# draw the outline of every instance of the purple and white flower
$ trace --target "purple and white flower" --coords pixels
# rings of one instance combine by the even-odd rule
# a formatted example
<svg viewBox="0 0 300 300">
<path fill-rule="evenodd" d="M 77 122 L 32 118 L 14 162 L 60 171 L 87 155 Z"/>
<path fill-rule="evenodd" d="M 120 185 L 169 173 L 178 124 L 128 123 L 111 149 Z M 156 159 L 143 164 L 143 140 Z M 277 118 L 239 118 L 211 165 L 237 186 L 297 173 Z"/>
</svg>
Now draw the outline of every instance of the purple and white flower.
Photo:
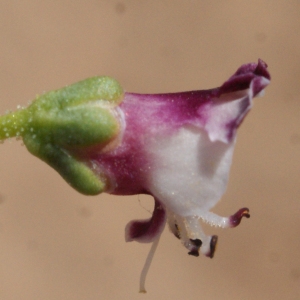
<svg viewBox="0 0 300 300">
<path fill-rule="evenodd" d="M 220 217 L 209 211 L 220 199 L 226 188 L 236 137 L 237 129 L 251 107 L 253 97 L 258 96 L 270 82 L 270 76 L 266 68 L 266 64 L 260 60 L 257 64 L 253 63 L 241 66 L 235 74 L 220 87 L 211 90 L 166 94 L 141 94 L 125 93 L 122 103 L 118 107 L 122 125 L 121 137 L 118 146 L 106 152 L 94 153 L 90 154 L 89 159 L 97 163 L 106 174 L 110 182 L 110 188 L 109 193 L 118 195 L 149 194 L 155 198 L 155 207 L 153 215 L 149 222 L 132 221 L 126 228 L 126 241 L 152 242 L 160 232 L 166 218 L 172 231 L 176 236 L 181 238 L 186 247 L 195 254 L 195 246 L 190 240 L 200 239 L 202 241 L 201 252 L 208 256 L 212 256 L 210 243 L 211 237 L 206 237 L 203 233 L 198 222 L 201 219 L 215 226 L 226 227 L 234 227 L 238 225 L 242 216 L 249 216 L 246 208 L 239 211 L 230 218 Z"/>
<path fill-rule="evenodd" d="M 267 70 L 267 66 L 261 59 L 257 64 L 253 63 L 243 65 L 220 87 L 208 90 L 165 94 L 143 94 L 125 93 L 122 103 L 118 106 L 122 127 L 120 141 L 117 147 L 107 152 L 90 154 L 89 159 L 95 162 L 105 172 L 110 183 L 109 193 L 119 195 L 148 194 L 153 196 L 155 200 L 155 205 L 152 217 L 148 220 L 136 220 L 129 223 L 126 228 L 126 241 L 152 242 L 158 239 L 167 222 L 174 235 L 181 240 L 190 255 L 199 256 L 199 251 L 212 259 L 216 248 L 217 236 L 206 236 L 200 225 L 201 220 L 215 226 L 224 228 L 237 226 L 243 217 L 250 217 L 248 208 L 242 208 L 230 217 L 219 216 L 210 211 L 220 199 L 226 189 L 236 137 L 237 129 L 252 106 L 252 99 L 261 94 L 270 81 L 270 76 Z"/>
<path fill-rule="evenodd" d="M 171 231 L 187 249 L 190 255 L 197 256 L 201 253 L 212 258 L 217 244 L 217 236 L 207 236 L 202 229 L 200 221 L 224 228 L 237 226 L 243 217 L 249 218 L 249 208 L 242 208 L 229 217 L 218 216 L 211 211 L 226 190 L 236 137 L 237 129 L 252 106 L 252 99 L 261 94 L 270 81 L 267 65 L 261 60 L 256 63 L 244 64 L 220 87 L 208 90 L 161 94 L 147 94 L 123 93 L 119 85 L 110 78 L 94 78 L 40 97 L 29 107 L 17 113 L 3 116 L 0 138 L 10 137 L 20 132 L 24 142 L 31 153 L 39 157 L 58 171 L 68 183 L 84 194 L 96 194 L 103 192 L 118 195 L 148 194 L 154 196 L 155 204 L 153 214 L 149 220 L 132 220 L 126 227 L 125 241 L 154 242 L 141 275 L 140 290 L 144 292 L 145 277 L 162 232 L 167 222 Z"/>
</svg>

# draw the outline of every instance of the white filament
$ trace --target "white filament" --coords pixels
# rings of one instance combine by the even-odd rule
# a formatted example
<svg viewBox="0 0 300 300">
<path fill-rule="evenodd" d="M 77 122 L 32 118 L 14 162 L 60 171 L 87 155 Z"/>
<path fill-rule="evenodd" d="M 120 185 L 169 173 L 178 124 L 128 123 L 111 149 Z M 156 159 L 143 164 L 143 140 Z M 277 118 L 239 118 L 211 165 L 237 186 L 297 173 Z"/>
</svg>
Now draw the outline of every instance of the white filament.
<svg viewBox="0 0 300 300">
<path fill-rule="evenodd" d="M 145 284 L 146 278 L 151 264 L 160 239 L 161 235 L 160 233 L 153 242 L 152 244 L 149 252 L 142 270 L 141 272 L 140 279 L 140 288 L 139 292 L 142 293 L 146 293 Z"/>
</svg>

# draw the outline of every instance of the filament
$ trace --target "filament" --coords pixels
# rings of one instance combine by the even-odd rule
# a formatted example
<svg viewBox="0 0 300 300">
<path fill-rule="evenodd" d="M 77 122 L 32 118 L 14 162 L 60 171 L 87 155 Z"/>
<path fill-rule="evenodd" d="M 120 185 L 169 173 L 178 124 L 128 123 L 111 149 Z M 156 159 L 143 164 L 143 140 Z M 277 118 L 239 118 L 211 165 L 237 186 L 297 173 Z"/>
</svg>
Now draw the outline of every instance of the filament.
<svg viewBox="0 0 300 300">
<path fill-rule="evenodd" d="M 152 244 L 149 252 L 142 270 L 141 272 L 140 279 L 140 288 L 139 292 L 142 293 L 146 293 L 145 284 L 146 278 L 151 264 L 156 250 L 160 240 L 161 234 L 159 234 Z"/>
</svg>

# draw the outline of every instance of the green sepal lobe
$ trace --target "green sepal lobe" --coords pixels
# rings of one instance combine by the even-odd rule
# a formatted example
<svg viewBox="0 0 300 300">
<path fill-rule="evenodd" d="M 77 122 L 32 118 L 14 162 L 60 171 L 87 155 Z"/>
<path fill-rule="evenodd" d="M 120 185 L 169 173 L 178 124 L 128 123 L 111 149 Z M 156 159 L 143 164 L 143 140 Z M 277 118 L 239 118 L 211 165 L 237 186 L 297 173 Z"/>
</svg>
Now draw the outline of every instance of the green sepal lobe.
<svg viewBox="0 0 300 300">
<path fill-rule="evenodd" d="M 121 122 L 116 108 L 123 100 L 123 91 L 117 81 L 109 77 L 93 77 L 55 91 L 49 92 L 36 98 L 29 107 L 0 117 L 0 139 L 4 140 L 9 137 L 18 136 L 22 137 L 25 145 L 32 154 L 38 157 L 55 169 L 71 186 L 81 193 L 90 195 L 94 195 L 103 192 L 107 187 L 107 179 L 105 175 L 94 171 L 89 161 L 83 157 L 84 149 L 94 147 L 100 149 L 116 138 L 120 131 Z M 76 154 L 80 153 L 80 157 Z"/>
</svg>

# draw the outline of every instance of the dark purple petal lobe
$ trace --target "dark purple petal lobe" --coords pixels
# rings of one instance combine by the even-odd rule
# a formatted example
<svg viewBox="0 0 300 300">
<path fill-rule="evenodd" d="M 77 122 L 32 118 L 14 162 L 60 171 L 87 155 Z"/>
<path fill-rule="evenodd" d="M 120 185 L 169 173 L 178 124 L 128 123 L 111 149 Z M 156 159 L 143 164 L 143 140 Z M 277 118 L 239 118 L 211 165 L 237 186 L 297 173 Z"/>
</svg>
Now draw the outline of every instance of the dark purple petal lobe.
<svg viewBox="0 0 300 300">
<path fill-rule="evenodd" d="M 254 96 L 264 89 L 267 85 L 270 80 L 270 75 L 267 69 L 267 64 L 260 59 L 257 64 L 255 63 L 246 64 L 242 66 L 237 70 L 235 74 L 230 77 L 219 89 L 219 95 L 238 91 L 250 88 L 252 81 L 254 80 Z"/>
<path fill-rule="evenodd" d="M 235 227 L 239 225 L 243 217 L 250 218 L 249 209 L 247 208 L 241 208 L 233 215 L 229 217 L 229 222 L 231 227 Z"/>
<path fill-rule="evenodd" d="M 166 214 L 165 210 L 158 200 L 155 198 L 155 205 L 152 217 L 147 220 L 134 220 L 128 223 L 125 229 L 125 238 L 126 242 L 133 241 L 137 241 L 143 243 L 148 243 L 153 241 L 162 231 L 164 227 L 166 220 Z"/>
</svg>

